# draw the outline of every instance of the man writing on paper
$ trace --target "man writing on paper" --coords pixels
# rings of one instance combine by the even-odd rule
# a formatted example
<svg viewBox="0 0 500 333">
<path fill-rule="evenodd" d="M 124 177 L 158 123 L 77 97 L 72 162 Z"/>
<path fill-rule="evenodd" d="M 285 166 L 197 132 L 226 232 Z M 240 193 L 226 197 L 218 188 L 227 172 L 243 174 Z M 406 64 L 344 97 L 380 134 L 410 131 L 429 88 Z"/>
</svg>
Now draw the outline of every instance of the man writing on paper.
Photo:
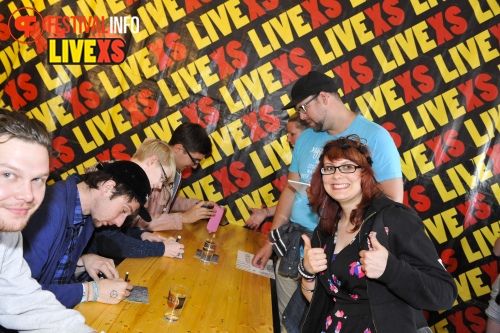
<svg viewBox="0 0 500 333">
<path fill-rule="evenodd" d="M 151 223 L 147 223 L 141 219 L 137 219 L 135 222 L 140 228 L 152 231 L 171 230 L 182 230 L 183 224 L 188 223 L 193 223 L 203 219 L 208 219 L 215 214 L 215 209 L 206 207 L 217 205 L 213 202 L 190 198 L 186 198 L 178 194 L 181 182 L 181 173 L 188 168 L 196 169 L 204 158 L 210 155 L 212 151 L 212 145 L 211 140 L 202 126 L 194 123 L 184 123 L 175 129 L 168 144 L 173 152 L 177 171 L 175 175 L 174 182 L 169 186 L 164 186 L 160 189 L 154 188 L 146 206 L 152 218 Z"/>
<path fill-rule="evenodd" d="M 149 179 L 141 167 L 134 162 L 126 161 L 118 161 L 104 165 L 102 169 L 82 175 L 71 175 L 66 180 L 57 182 L 48 188 L 45 198 L 38 211 L 33 215 L 27 228 L 23 229 L 25 258 L 31 268 L 32 276 L 40 282 L 43 288 L 52 291 L 63 305 L 70 308 L 81 302 L 94 301 L 111 304 L 116 304 L 128 296 L 133 286 L 120 278 L 112 259 L 105 258 L 94 254 L 82 254 L 95 228 L 112 225 L 121 226 L 127 217 L 137 212 L 146 221 L 151 219 L 144 206 L 151 191 Z M 90 276 L 91 281 L 82 280 L 79 274 L 84 272 Z M 98 273 L 103 273 L 107 279 L 99 279 Z"/>
</svg>

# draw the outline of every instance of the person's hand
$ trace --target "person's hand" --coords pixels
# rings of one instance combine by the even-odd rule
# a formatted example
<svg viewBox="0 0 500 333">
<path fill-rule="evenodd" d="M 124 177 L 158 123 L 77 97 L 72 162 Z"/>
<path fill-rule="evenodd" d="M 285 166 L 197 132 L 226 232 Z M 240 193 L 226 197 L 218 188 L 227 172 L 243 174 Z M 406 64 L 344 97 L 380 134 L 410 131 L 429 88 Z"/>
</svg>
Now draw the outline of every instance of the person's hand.
<svg viewBox="0 0 500 333">
<path fill-rule="evenodd" d="M 264 268 L 267 262 L 271 256 L 273 251 L 272 246 L 270 242 L 266 242 L 266 244 L 260 248 L 254 256 L 252 260 L 252 265 L 261 269 L 265 269 Z"/>
<path fill-rule="evenodd" d="M 206 208 L 201 206 L 210 206 L 215 207 L 216 205 L 215 203 L 208 201 L 200 201 L 188 210 L 182 213 L 181 214 L 183 219 L 183 223 L 193 223 L 198 221 L 202 219 L 208 219 L 216 214 L 214 208 Z"/>
<path fill-rule="evenodd" d="M 252 229 L 260 226 L 260 224 L 264 221 L 267 216 L 267 212 L 263 209 L 253 208 L 248 208 L 251 212 L 251 216 L 250 217 L 245 223 L 248 227 L 253 228 Z"/>
<path fill-rule="evenodd" d="M 172 258 L 177 256 L 180 253 L 184 253 L 184 245 L 176 241 L 174 238 L 171 237 L 162 242 L 165 244 L 165 251 L 163 256 L 170 257 Z"/>
<path fill-rule="evenodd" d="M 376 236 L 376 232 L 372 231 L 369 235 L 369 250 L 363 250 L 359 252 L 360 257 L 361 269 L 365 272 L 366 276 L 370 278 L 375 279 L 379 278 L 384 272 L 386 267 L 389 254 L 386 248 L 381 244 L 379 242 Z"/>
<path fill-rule="evenodd" d="M 314 274 L 324 271 L 327 267 L 327 261 L 326 254 L 323 248 L 311 248 L 311 242 L 308 236 L 302 233 L 302 238 L 304 242 L 304 259 L 303 263 L 305 268 L 307 272 Z"/>
<path fill-rule="evenodd" d="M 152 242 L 163 242 L 168 239 L 167 238 L 151 232 L 143 232 L 141 235 L 141 239 L 144 240 L 146 240 Z"/>
<path fill-rule="evenodd" d="M 86 254 L 80 257 L 86 271 L 93 280 L 99 280 L 98 273 L 103 273 L 107 279 L 119 278 L 119 274 L 115 267 L 115 265 L 112 259 L 107 258 L 94 254 Z"/>
<path fill-rule="evenodd" d="M 122 300 L 129 296 L 133 286 L 131 283 L 127 282 L 120 278 L 114 278 L 112 279 L 104 279 L 96 280 L 98 287 L 98 296 L 97 301 L 102 303 L 113 304 L 118 304 Z"/>
</svg>

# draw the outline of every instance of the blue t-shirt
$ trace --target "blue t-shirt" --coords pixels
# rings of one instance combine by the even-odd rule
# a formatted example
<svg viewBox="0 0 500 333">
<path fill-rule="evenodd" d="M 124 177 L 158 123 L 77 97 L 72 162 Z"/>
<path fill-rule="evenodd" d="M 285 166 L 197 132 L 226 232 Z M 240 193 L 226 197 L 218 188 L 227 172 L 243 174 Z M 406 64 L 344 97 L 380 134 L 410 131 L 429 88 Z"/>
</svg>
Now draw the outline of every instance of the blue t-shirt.
<svg viewBox="0 0 500 333">
<path fill-rule="evenodd" d="M 379 125 L 367 119 L 360 115 L 358 115 L 350 126 L 343 132 L 336 135 L 331 135 L 327 132 L 316 132 L 310 128 L 301 133 L 297 141 L 293 151 L 292 160 L 289 171 L 300 175 L 300 181 L 305 182 L 310 182 L 313 174 L 317 166 L 324 146 L 328 141 L 351 134 L 357 134 L 360 138 L 365 139 L 370 150 L 373 161 L 373 167 L 376 179 L 380 182 L 396 178 L 401 178 L 402 176 L 400 157 L 399 153 L 389 132 Z M 318 216 L 312 212 L 308 204 L 308 197 L 296 192 L 290 218 L 291 221 L 299 224 L 313 231 L 318 223 Z"/>
</svg>

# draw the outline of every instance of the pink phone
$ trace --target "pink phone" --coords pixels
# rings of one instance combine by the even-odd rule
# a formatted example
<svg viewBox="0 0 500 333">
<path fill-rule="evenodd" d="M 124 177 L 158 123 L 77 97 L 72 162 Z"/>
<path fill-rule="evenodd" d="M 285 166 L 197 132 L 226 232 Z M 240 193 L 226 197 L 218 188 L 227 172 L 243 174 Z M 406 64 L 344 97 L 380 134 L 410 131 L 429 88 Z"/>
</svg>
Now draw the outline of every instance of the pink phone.
<svg viewBox="0 0 500 333">
<path fill-rule="evenodd" d="M 218 206 L 214 206 L 215 211 L 216 209 L 215 215 L 210 218 L 207 225 L 207 229 L 209 233 L 216 232 L 221 221 L 224 213 L 224 209 Z"/>
</svg>

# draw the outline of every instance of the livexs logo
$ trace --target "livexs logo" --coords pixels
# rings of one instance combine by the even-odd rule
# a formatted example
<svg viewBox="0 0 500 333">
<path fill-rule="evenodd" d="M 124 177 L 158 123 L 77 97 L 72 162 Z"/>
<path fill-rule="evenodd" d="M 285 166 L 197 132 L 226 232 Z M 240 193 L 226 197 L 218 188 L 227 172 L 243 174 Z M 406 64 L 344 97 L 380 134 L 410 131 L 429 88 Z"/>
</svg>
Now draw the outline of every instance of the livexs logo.
<svg viewBox="0 0 500 333">
<path fill-rule="evenodd" d="M 118 64 L 124 61 L 126 55 L 125 46 L 125 40 L 118 35 L 129 32 L 134 33 L 139 32 L 139 18 L 130 16 L 118 17 L 111 16 L 107 21 L 105 17 L 91 16 L 43 16 L 33 8 L 23 6 L 12 13 L 8 23 L 10 34 L 17 42 L 26 44 L 43 42 L 46 46 L 48 63 L 53 64 Z"/>
<path fill-rule="evenodd" d="M 123 62 L 125 58 L 125 43 L 123 39 L 117 38 L 65 39 L 58 39 L 52 38 L 48 40 L 48 62 L 52 64 L 117 64 Z"/>
</svg>

